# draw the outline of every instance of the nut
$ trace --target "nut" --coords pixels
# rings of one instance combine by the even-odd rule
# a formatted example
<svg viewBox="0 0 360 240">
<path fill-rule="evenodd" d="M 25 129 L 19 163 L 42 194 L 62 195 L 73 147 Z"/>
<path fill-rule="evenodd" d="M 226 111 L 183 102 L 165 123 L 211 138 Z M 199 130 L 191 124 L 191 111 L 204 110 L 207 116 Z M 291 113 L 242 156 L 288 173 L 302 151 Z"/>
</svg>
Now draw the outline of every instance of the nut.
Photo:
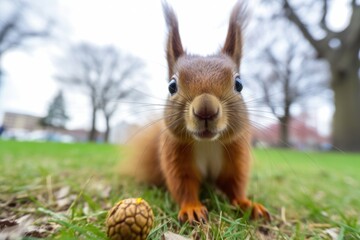
<svg viewBox="0 0 360 240">
<path fill-rule="evenodd" d="M 108 237 L 112 240 L 145 240 L 147 237 L 153 225 L 154 216 L 151 208 L 148 203 L 144 200 L 140 198 L 130 198 L 121 201 L 116 204 L 109 212 L 106 220 L 107 232 Z"/>
</svg>

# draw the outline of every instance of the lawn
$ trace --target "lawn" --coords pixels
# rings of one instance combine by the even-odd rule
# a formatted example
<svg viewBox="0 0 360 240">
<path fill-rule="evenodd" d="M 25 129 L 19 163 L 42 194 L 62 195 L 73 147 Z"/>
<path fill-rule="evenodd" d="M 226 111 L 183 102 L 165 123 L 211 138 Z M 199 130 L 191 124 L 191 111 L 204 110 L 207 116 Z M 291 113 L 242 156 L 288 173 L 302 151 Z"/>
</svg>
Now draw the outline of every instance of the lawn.
<svg viewBox="0 0 360 240">
<path fill-rule="evenodd" d="M 123 180 L 117 175 L 118 163 L 121 159 L 122 147 L 102 144 L 68 144 L 0 141 L 0 239 L 13 230 L 12 235 L 20 234 L 28 236 L 24 239 L 33 239 L 45 237 L 52 239 L 106 239 L 105 222 L 107 211 L 120 199 L 131 197 L 142 197 L 152 206 L 155 216 L 155 224 L 148 239 L 160 239 L 165 232 L 171 231 L 184 236 L 199 239 L 360 239 L 360 154 L 332 153 L 306 153 L 287 150 L 267 149 L 255 149 L 254 154 L 254 161 L 249 192 L 251 198 L 266 205 L 272 215 L 272 222 L 268 224 L 250 221 L 238 211 L 230 206 L 225 198 L 211 186 L 205 186 L 201 198 L 210 211 L 210 224 L 202 226 L 180 225 L 177 220 L 177 206 L 165 190 L 136 184 L 128 180 Z"/>
</svg>

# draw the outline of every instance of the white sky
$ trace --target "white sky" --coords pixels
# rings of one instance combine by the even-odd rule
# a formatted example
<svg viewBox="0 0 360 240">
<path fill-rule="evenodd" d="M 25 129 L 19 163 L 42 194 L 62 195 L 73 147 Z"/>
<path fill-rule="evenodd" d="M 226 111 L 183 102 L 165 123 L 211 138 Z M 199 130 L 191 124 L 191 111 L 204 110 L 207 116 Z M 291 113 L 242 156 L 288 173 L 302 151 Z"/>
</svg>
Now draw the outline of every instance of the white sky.
<svg viewBox="0 0 360 240">
<path fill-rule="evenodd" d="M 96 44 L 111 44 L 126 52 L 143 59 L 146 65 L 145 74 L 150 89 L 141 89 L 157 97 L 165 98 L 167 92 L 166 73 L 167 69 L 164 52 L 165 34 L 165 27 L 160 0 L 133 0 L 129 1 L 103 0 L 65 0 L 49 2 L 40 0 L 35 2 L 43 4 L 44 11 L 48 10 L 56 17 L 61 29 L 57 40 L 50 43 L 33 44 L 34 48 L 26 51 L 14 51 L 7 53 L 1 61 L 6 74 L 0 93 L 0 123 L 3 112 L 8 111 L 23 112 L 41 116 L 45 115 L 49 104 L 59 89 L 59 85 L 54 79 L 55 72 L 61 70 L 61 66 L 56 66 L 56 59 L 65 54 L 65 47 L 69 43 L 84 41 Z M 191 53 L 210 54 L 218 50 L 225 38 L 229 14 L 236 0 L 199 0 L 195 1 L 187 0 L 167 0 L 178 15 L 181 36 L 184 47 Z M 66 90 L 67 107 L 72 121 L 67 125 L 72 128 L 90 127 L 89 108 L 86 98 L 74 92 Z M 317 125 L 323 126 L 322 131 L 327 133 L 332 109 L 328 107 L 319 107 L 315 112 L 320 116 Z M 103 121 L 99 119 L 99 128 L 103 130 Z M 342 28 L 336 19 L 333 26 Z"/>
</svg>

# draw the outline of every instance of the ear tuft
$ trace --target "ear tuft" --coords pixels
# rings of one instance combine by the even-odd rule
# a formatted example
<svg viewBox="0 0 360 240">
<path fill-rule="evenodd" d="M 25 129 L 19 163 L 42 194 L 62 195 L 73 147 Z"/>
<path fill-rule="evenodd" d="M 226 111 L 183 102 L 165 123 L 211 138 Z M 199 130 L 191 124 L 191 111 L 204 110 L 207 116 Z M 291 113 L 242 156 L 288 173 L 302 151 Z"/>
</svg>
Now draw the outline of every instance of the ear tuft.
<svg viewBox="0 0 360 240">
<path fill-rule="evenodd" d="M 242 56 L 243 36 L 243 30 L 245 15 L 245 6 L 239 1 L 238 1 L 235 6 L 234 6 L 230 17 L 227 35 L 224 45 L 221 52 L 229 56 L 230 56 L 237 66 L 238 68 L 240 65 L 240 61 Z"/>
<path fill-rule="evenodd" d="M 167 2 L 163 0 L 162 6 L 163 4 L 163 10 L 168 30 L 167 44 L 166 49 L 166 53 L 169 71 L 169 80 L 174 73 L 174 66 L 179 57 L 183 55 L 184 53 L 179 32 L 178 21 L 176 15 L 171 6 L 169 6 Z"/>
</svg>

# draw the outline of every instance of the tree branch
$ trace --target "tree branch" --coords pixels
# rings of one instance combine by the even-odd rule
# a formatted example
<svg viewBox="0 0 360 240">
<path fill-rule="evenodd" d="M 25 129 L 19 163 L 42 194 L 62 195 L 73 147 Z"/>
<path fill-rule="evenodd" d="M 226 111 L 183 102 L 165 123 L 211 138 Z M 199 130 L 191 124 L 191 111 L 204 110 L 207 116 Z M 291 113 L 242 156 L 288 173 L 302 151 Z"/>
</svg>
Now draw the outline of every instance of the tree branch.
<svg viewBox="0 0 360 240">
<path fill-rule="evenodd" d="M 0 55 L 6 51 L 15 48 L 20 47 L 28 39 L 37 37 L 41 38 L 49 36 L 51 31 L 51 27 L 53 23 L 50 19 L 43 18 L 45 24 L 47 25 L 42 28 L 37 28 L 33 26 L 29 25 L 26 19 L 27 14 L 26 10 L 29 6 L 24 2 L 20 2 L 20 5 L 16 4 L 16 10 L 6 19 L 1 19 L 4 20 L 0 22 L 4 23 L 0 27 Z M 14 4 L 17 2 L 16 0 Z"/>
<path fill-rule="evenodd" d="M 270 45 L 269 47 L 265 48 L 264 50 L 264 54 L 266 58 L 271 65 L 272 66 L 272 70 L 276 73 L 278 77 L 277 79 L 282 81 L 283 82 L 287 77 L 286 73 L 286 69 L 287 67 L 285 62 L 285 64 L 274 56 L 274 55 L 271 51 Z"/>
<path fill-rule="evenodd" d="M 325 40 L 316 40 L 311 34 L 305 25 L 300 19 L 299 17 L 289 3 L 288 0 L 283 0 L 283 8 L 284 8 L 286 12 L 287 18 L 297 26 L 302 33 L 303 35 L 310 43 L 315 49 L 320 57 L 325 57 L 326 51 L 327 50 L 323 47 L 328 45 L 323 41 Z"/>
<path fill-rule="evenodd" d="M 323 12 L 322 17 L 320 23 L 321 28 L 327 32 L 329 34 L 331 32 L 332 32 L 328 27 L 326 23 L 326 19 L 328 12 L 328 0 L 323 0 L 323 6 L 322 10 Z"/>
<path fill-rule="evenodd" d="M 279 117 L 276 112 L 275 107 L 272 101 L 271 102 L 270 94 L 268 90 L 269 88 L 266 83 L 266 81 L 262 80 L 260 76 L 258 75 L 254 77 L 259 79 L 261 87 L 264 94 L 264 102 L 270 109 L 273 114 L 276 118 L 280 118 Z"/>
<path fill-rule="evenodd" d="M 1 45 L 0 43 L 0 54 L 3 54 L 4 52 L 14 48 L 20 47 L 23 43 L 25 41 L 29 38 L 33 38 L 38 37 L 40 38 L 45 37 L 48 35 L 48 32 L 44 31 L 40 32 L 34 31 L 25 31 L 27 32 L 22 32 L 18 33 L 18 35 L 15 40 L 10 41 L 6 41 Z"/>
<path fill-rule="evenodd" d="M 350 22 L 346 29 L 341 33 L 342 39 L 343 39 L 347 42 L 343 43 L 345 45 L 354 47 L 355 46 L 359 46 L 360 44 L 360 5 L 356 5 L 356 3 L 352 5 L 352 14 L 350 20 Z"/>
</svg>

